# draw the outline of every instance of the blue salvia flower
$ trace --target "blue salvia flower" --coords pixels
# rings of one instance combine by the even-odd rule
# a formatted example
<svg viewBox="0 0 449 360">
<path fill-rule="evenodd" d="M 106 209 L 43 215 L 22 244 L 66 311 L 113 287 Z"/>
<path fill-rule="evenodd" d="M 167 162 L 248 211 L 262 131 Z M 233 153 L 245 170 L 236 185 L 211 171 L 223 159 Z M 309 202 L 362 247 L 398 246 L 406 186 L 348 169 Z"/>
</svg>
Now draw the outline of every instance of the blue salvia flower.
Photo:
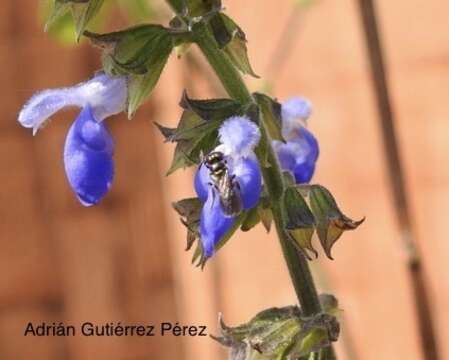
<svg viewBox="0 0 449 360">
<path fill-rule="evenodd" d="M 311 132 L 306 129 L 306 120 L 310 117 L 312 109 L 309 101 L 300 97 L 293 97 L 284 102 L 281 109 L 282 127 L 282 134 L 287 143 L 275 140 L 273 142 L 273 146 L 277 154 L 282 169 L 291 173 L 294 176 L 296 184 L 307 183 L 311 180 L 315 170 L 315 164 L 319 155 L 319 146 L 317 141 Z"/>
<path fill-rule="evenodd" d="M 90 206 L 98 203 L 107 192 L 111 186 L 114 174 L 113 153 L 114 145 L 111 135 L 103 121 L 107 117 L 125 110 L 127 99 L 127 81 L 125 77 L 112 77 L 103 73 L 99 73 L 89 81 L 71 87 L 45 90 L 36 94 L 25 104 L 20 113 L 18 119 L 22 126 L 33 129 L 34 136 L 37 132 L 54 113 L 66 107 L 73 106 L 80 107 L 82 110 L 70 128 L 66 137 L 64 151 L 64 159 L 65 171 L 70 184 L 83 206 Z"/>
<path fill-rule="evenodd" d="M 260 139 L 260 132 L 256 124 L 244 117 L 235 116 L 227 119 L 219 129 L 219 139 L 221 144 L 212 151 L 222 153 L 228 171 L 228 175 L 232 177 L 241 202 L 242 210 L 251 209 L 257 205 L 261 196 L 262 182 L 260 168 L 254 150 Z M 204 256 L 207 258 L 213 255 L 216 245 L 234 224 L 236 216 L 226 214 L 220 202 L 220 191 L 215 185 L 208 167 L 202 162 L 195 176 L 195 189 L 199 198 L 204 204 L 201 212 L 200 223 L 200 235 Z"/>
</svg>

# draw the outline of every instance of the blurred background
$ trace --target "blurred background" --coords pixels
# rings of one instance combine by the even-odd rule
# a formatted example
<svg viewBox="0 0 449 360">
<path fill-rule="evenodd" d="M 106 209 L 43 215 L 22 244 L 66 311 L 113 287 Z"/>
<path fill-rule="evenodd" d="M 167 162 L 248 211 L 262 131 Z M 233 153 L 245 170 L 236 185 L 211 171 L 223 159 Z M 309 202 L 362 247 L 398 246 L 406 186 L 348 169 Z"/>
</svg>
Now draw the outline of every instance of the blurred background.
<svg viewBox="0 0 449 360">
<path fill-rule="evenodd" d="M 198 52 L 194 51 L 179 61 L 173 54 L 153 95 L 131 122 L 123 115 L 107 120 L 116 142 L 116 176 L 112 190 L 99 206 L 83 209 L 70 190 L 63 171 L 62 151 L 65 135 L 77 110 L 61 113 L 35 137 L 15 121 L 24 102 L 38 89 L 65 86 L 84 80 L 100 67 L 99 52 L 83 41 L 79 47 L 68 44 L 67 39 L 43 33 L 42 4 L 34 0 L 5 0 L 0 7 L 0 161 L 0 360 L 38 359 L 57 360 L 226 359 L 226 352 L 209 337 L 23 337 L 27 322 L 61 322 L 78 325 L 85 321 L 158 324 L 162 321 L 207 325 L 209 334 L 217 334 L 217 312 L 231 325 L 243 323 L 264 308 L 293 304 L 296 300 L 276 237 L 259 226 L 249 233 L 239 233 L 201 270 L 190 265 L 191 253 L 185 253 L 185 231 L 170 203 L 192 194 L 192 169 L 165 176 L 174 148 L 164 143 L 152 121 L 174 127 L 181 113 L 178 104 L 183 88 L 193 97 L 205 98 L 223 94 L 216 80 Z M 293 94 L 307 96 L 314 104 L 314 113 L 308 124 L 321 143 L 321 153 L 314 181 L 331 189 L 345 214 L 357 219 L 366 216 L 367 220 L 357 231 L 345 233 L 333 249 L 334 262 L 323 255 L 311 263 L 320 291 L 336 294 L 342 311 L 343 332 L 337 348 L 340 359 L 422 359 L 416 315 L 406 263 L 407 254 L 397 222 L 366 49 L 357 3 L 353 0 L 332 1 L 320 0 L 305 8 L 290 1 L 225 0 L 226 11 L 245 29 L 253 68 L 265 80 L 247 79 L 252 91 L 268 89 L 282 101 Z M 449 199 L 449 34 L 447 27 L 448 2 L 438 1 L 377 0 L 376 5 L 387 70 L 413 227 L 421 252 L 441 357 L 449 360 L 449 344 L 446 340 L 449 317 L 449 284 L 445 277 L 449 269 L 449 243 L 447 239 L 447 203 Z M 135 1 L 142 7 L 131 10 L 113 6 L 105 17 L 104 29 L 118 29 L 147 16 L 167 23 L 171 13 L 162 0 Z"/>
</svg>

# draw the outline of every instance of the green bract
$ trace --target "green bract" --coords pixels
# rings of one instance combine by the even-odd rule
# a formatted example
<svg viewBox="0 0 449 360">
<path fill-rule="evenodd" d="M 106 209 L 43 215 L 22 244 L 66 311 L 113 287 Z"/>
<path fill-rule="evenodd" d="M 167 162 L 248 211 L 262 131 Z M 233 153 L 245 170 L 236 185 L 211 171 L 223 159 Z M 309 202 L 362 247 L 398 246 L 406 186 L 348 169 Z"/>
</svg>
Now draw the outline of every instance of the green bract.
<svg viewBox="0 0 449 360">
<path fill-rule="evenodd" d="M 51 14 L 49 17 L 45 26 L 47 30 L 51 25 L 70 10 L 75 24 L 76 36 L 77 40 L 78 40 L 90 22 L 98 12 L 102 6 L 105 0 L 55 0 L 53 9 Z"/>
<path fill-rule="evenodd" d="M 235 360 L 261 360 L 282 359 L 293 360 L 328 347 L 332 342 L 337 340 L 339 335 L 339 325 L 335 317 L 338 312 L 337 301 L 332 295 L 323 294 L 319 297 L 323 304 L 324 311 L 311 317 L 305 317 L 297 306 L 291 306 L 280 308 L 273 308 L 265 310 L 259 313 L 247 323 L 234 327 L 227 326 L 220 316 L 220 336 L 214 338 L 222 344 L 230 348 L 230 359 Z"/>
</svg>

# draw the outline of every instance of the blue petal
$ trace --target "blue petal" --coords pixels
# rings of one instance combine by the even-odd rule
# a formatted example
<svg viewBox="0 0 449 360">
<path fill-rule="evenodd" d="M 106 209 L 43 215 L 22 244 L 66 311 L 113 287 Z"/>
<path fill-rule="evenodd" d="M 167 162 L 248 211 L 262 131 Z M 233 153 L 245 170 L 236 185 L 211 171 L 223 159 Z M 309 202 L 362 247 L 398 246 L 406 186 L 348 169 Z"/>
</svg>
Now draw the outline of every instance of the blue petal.
<svg viewBox="0 0 449 360">
<path fill-rule="evenodd" d="M 311 132 L 302 127 L 294 132 L 294 137 L 285 144 L 274 140 L 273 145 L 275 149 L 281 166 L 283 170 L 291 172 L 295 177 L 296 183 L 308 183 L 311 179 L 315 170 L 315 164 L 319 155 L 319 147 L 318 142 Z"/>
<path fill-rule="evenodd" d="M 307 119 L 311 116 L 312 108 L 310 101 L 305 98 L 301 97 L 292 97 L 287 100 L 283 102 L 281 108 L 283 122 L 285 120 L 289 121 L 290 120 Z"/>
<path fill-rule="evenodd" d="M 198 169 L 195 175 L 194 184 L 195 190 L 199 199 L 203 202 L 205 202 L 208 196 L 208 192 L 210 187 L 209 184 L 211 181 L 209 175 L 209 171 L 205 165 L 201 164 Z"/>
<path fill-rule="evenodd" d="M 223 213 L 217 193 L 213 188 L 210 188 L 207 200 L 202 209 L 200 220 L 200 237 L 203 249 L 204 256 L 208 258 L 212 256 L 215 251 L 215 247 L 221 239 L 231 228 L 235 220 L 233 217 L 226 217 Z"/>
<path fill-rule="evenodd" d="M 126 77 L 112 77 L 103 73 L 98 73 L 95 77 L 86 82 L 75 85 L 71 87 L 45 90 L 37 93 L 26 103 L 19 114 L 18 120 L 22 126 L 33 129 L 34 135 L 43 125 L 48 118 L 58 111 L 68 106 L 84 107 L 90 104 L 94 117 L 100 121 L 111 115 L 115 114 L 124 110 L 126 106 L 127 96 L 127 81 Z"/>
<path fill-rule="evenodd" d="M 291 148 L 287 146 L 279 141 L 273 141 L 273 143 L 276 142 L 279 144 L 274 145 L 279 161 L 280 165 L 282 169 L 288 171 L 292 171 L 296 164 L 296 161 L 295 152 L 290 149 Z"/>
<path fill-rule="evenodd" d="M 111 186 L 114 174 L 113 153 L 113 140 L 107 128 L 102 122 L 98 122 L 94 117 L 90 106 L 85 106 L 71 127 L 66 138 L 64 152 L 64 159 L 65 169 L 70 185 L 77 195 L 80 201 L 83 205 L 88 206 L 98 203 L 107 192 Z"/>
<path fill-rule="evenodd" d="M 235 116 L 227 119 L 222 125 L 219 130 L 219 136 L 221 144 L 223 144 L 226 155 L 241 156 L 248 156 L 254 149 L 260 139 L 260 131 L 257 125 L 245 117 Z"/>
<path fill-rule="evenodd" d="M 308 148 L 308 153 L 307 157 L 308 161 L 312 161 L 314 162 L 318 159 L 319 155 L 319 145 L 317 140 L 313 134 L 308 130 L 304 127 L 300 129 L 300 138 L 304 140 L 307 144 L 309 149 Z"/>
<path fill-rule="evenodd" d="M 246 210 L 255 207 L 259 201 L 262 189 L 262 181 L 260 167 L 258 162 L 254 155 L 254 157 L 243 158 L 239 158 L 234 165 L 231 173 L 236 176 L 236 179 L 240 187 L 240 193 L 242 200 L 243 208 Z"/>
<path fill-rule="evenodd" d="M 297 164 L 294 168 L 293 172 L 295 179 L 295 183 L 300 184 L 309 183 L 313 176 L 315 169 L 315 162 L 305 162 Z"/>
<path fill-rule="evenodd" d="M 292 97 L 283 103 L 281 108 L 282 126 L 282 134 L 285 140 L 291 140 L 295 135 L 298 130 L 302 128 L 306 120 L 310 117 L 312 109 L 310 102 L 306 99 L 301 97 Z"/>
</svg>

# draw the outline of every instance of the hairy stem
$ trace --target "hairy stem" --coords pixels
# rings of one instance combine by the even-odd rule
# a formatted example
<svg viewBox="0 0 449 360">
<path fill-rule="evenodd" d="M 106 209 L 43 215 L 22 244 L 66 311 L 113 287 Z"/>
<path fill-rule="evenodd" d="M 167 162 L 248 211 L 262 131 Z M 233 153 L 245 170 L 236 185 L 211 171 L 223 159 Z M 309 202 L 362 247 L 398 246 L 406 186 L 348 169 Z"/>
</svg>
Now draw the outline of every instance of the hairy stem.
<svg viewBox="0 0 449 360">
<path fill-rule="evenodd" d="M 251 95 L 243 81 L 240 74 L 230 61 L 228 57 L 218 46 L 215 40 L 204 23 L 201 22 L 194 25 L 193 28 L 194 40 L 198 45 L 219 78 L 228 94 L 234 99 L 244 104 L 253 101 Z"/>
<path fill-rule="evenodd" d="M 261 129 L 263 139 L 261 140 L 266 142 L 270 167 L 262 167 L 262 174 L 265 186 L 269 195 L 272 206 L 273 217 L 276 229 L 283 253 L 295 291 L 303 312 L 307 316 L 311 316 L 322 311 L 318 296 L 307 261 L 303 255 L 294 246 L 285 230 L 282 208 L 282 203 L 285 186 L 280 168 L 269 138 L 264 128 Z M 255 102 L 242 79 L 242 78 L 225 53 L 221 51 L 212 35 L 209 31 L 204 23 L 198 23 L 193 28 L 193 35 L 196 42 L 219 78 L 230 97 L 244 104 L 248 103 Z M 328 354 L 325 359 L 335 359 L 335 355 L 331 346 L 325 353 Z"/>
</svg>

